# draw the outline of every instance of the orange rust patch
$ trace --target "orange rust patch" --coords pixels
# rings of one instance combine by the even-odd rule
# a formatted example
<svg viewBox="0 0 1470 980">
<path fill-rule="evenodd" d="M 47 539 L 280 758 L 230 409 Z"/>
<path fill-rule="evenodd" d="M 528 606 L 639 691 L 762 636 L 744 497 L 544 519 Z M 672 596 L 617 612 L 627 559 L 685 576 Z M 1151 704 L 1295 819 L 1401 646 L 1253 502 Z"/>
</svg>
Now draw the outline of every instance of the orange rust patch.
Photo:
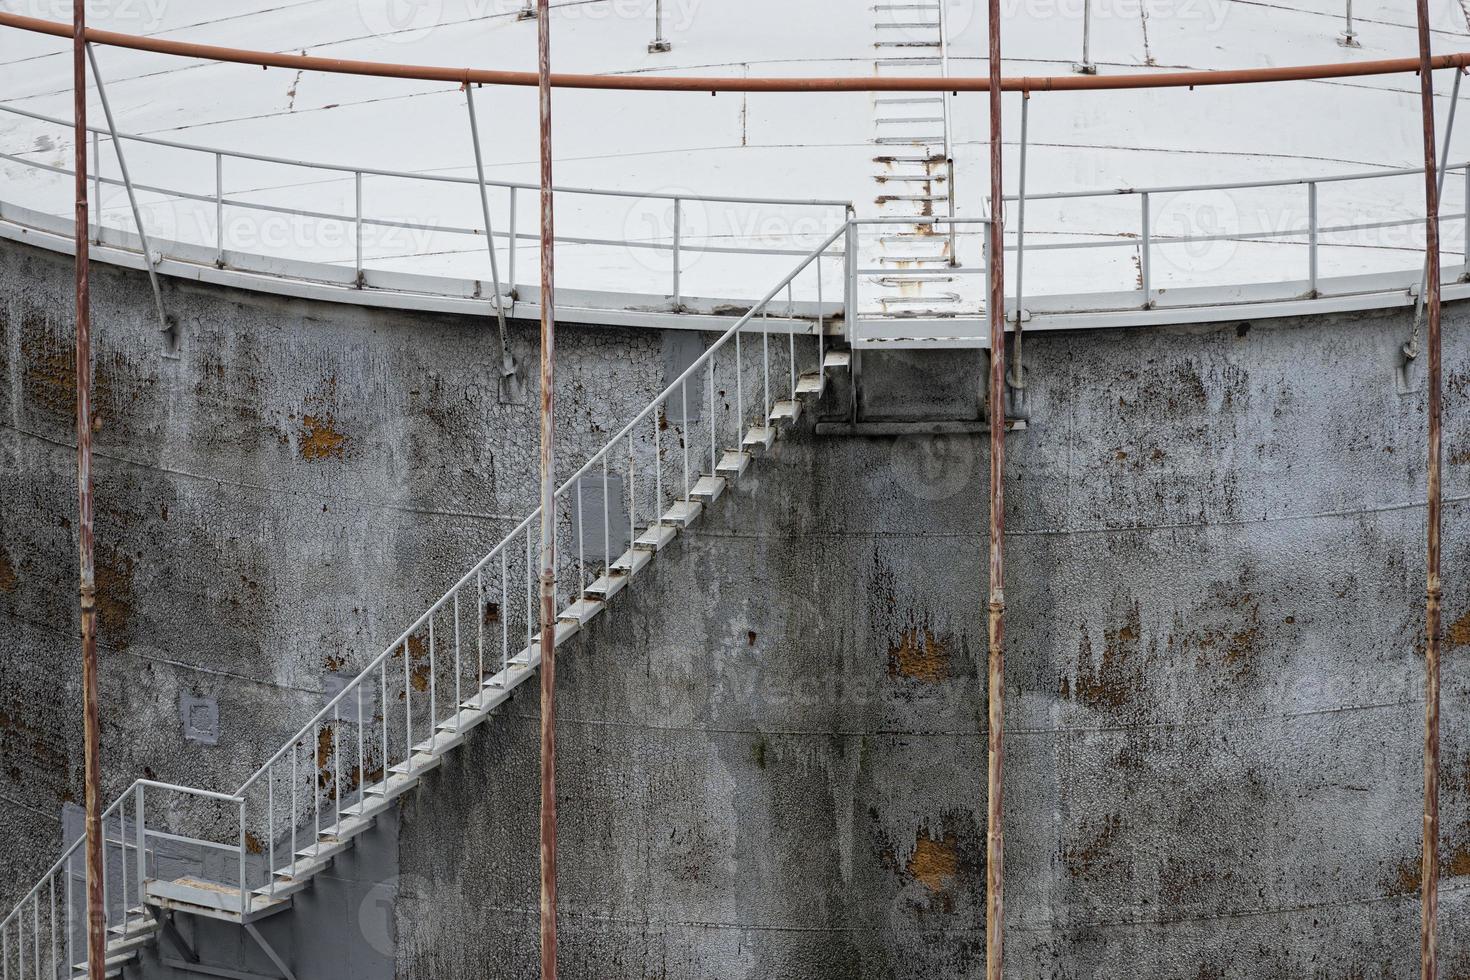
<svg viewBox="0 0 1470 980">
<path fill-rule="evenodd" d="M 1459 647 L 1470 645 L 1470 612 L 1467 612 L 1452 623 L 1445 632 L 1445 639 L 1450 647 Z"/>
<path fill-rule="evenodd" d="M 1130 608 L 1122 624 L 1104 631 L 1104 644 L 1101 663 L 1094 667 L 1091 642 L 1084 629 L 1078 648 L 1077 677 L 1072 689 L 1078 701 L 1093 708 L 1119 710 L 1132 703 L 1142 691 L 1144 680 L 1142 670 L 1132 663 L 1139 652 L 1141 633 L 1141 611 L 1136 601 Z"/>
<path fill-rule="evenodd" d="M 349 441 L 348 437 L 336 428 L 334 417 L 330 414 L 324 415 L 307 415 L 303 417 L 301 430 L 298 435 L 298 453 L 302 459 L 309 461 L 318 461 L 332 458 L 343 459 Z"/>
<path fill-rule="evenodd" d="M 1400 866 L 1393 878 L 1385 884 L 1385 890 L 1389 896 L 1401 896 L 1415 893 L 1420 889 L 1421 867 L 1419 860 L 1413 860 Z"/>
<path fill-rule="evenodd" d="M 99 543 L 97 551 L 96 574 L 96 603 L 98 614 L 99 634 L 117 648 L 125 648 L 130 638 L 129 624 L 134 600 L 133 579 L 135 563 L 131 557 Z"/>
<path fill-rule="evenodd" d="M 16 590 L 18 583 L 18 577 L 13 565 L 4 550 L 0 548 L 0 592 L 12 593 Z"/>
<path fill-rule="evenodd" d="M 949 675 L 950 651 L 948 643 L 939 640 L 928 626 L 912 626 L 903 632 L 896 643 L 891 643 L 888 652 L 888 673 L 890 677 L 900 677 L 930 683 L 937 683 L 946 679 Z"/>
<path fill-rule="evenodd" d="M 253 833 L 247 831 L 245 835 L 245 842 L 247 853 L 258 855 L 263 852 L 263 845 L 259 838 Z"/>
<path fill-rule="evenodd" d="M 1445 861 L 1444 872 L 1445 877 L 1461 877 L 1470 876 L 1470 842 L 1465 842 L 1450 852 Z"/>
<path fill-rule="evenodd" d="M 947 833 L 940 839 L 935 839 L 926 832 L 916 838 L 916 847 L 906 866 L 907 873 L 930 891 L 937 893 L 945 890 L 952 884 L 958 873 L 959 863 L 958 841 L 954 834 Z"/>
</svg>

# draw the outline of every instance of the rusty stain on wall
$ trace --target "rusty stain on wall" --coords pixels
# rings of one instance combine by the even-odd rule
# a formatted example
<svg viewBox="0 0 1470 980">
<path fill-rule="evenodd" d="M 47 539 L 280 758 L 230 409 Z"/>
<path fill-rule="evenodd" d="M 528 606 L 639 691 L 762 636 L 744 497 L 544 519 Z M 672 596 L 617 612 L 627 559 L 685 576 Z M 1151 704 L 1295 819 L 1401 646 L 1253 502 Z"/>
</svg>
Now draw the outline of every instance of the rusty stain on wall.
<svg viewBox="0 0 1470 980">
<path fill-rule="evenodd" d="M 344 457 L 349 438 L 336 428 L 334 415 L 329 414 L 322 415 L 307 415 L 302 418 L 297 440 L 298 452 L 302 459 L 309 461 L 317 461 L 333 458 L 340 459 Z"/>
<path fill-rule="evenodd" d="M 1104 817 L 1100 824 L 1095 824 L 1090 836 L 1085 842 L 1078 844 L 1065 844 L 1061 851 L 1062 861 L 1068 872 L 1074 878 L 1091 878 L 1105 866 L 1113 863 L 1112 849 L 1122 831 L 1123 824 L 1121 814 L 1113 813 Z"/>
<path fill-rule="evenodd" d="M 907 874 L 931 892 L 938 893 L 946 890 L 953 884 L 959 869 L 959 851 L 957 837 L 948 831 L 939 838 L 934 838 L 929 832 L 925 831 L 917 835 L 914 850 L 905 867 Z"/>
<path fill-rule="evenodd" d="M 1444 634 L 1447 645 L 1451 647 L 1462 647 L 1470 644 L 1470 612 L 1466 612 L 1447 627 Z"/>
<path fill-rule="evenodd" d="M 1134 702 L 1145 690 L 1145 681 L 1142 667 L 1136 664 L 1140 654 L 1141 614 L 1139 603 L 1135 600 L 1130 605 L 1122 622 L 1105 629 L 1101 661 L 1095 665 L 1091 640 L 1084 623 L 1078 647 L 1076 680 L 1070 687 L 1064 682 L 1062 689 L 1063 696 L 1074 696 L 1078 702 L 1093 708 L 1117 711 Z"/>
<path fill-rule="evenodd" d="M 937 638 L 929 623 L 910 624 L 895 641 L 890 641 L 888 652 L 888 674 L 890 678 L 902 678 L 929 683 L 937 683 L 946 679 L 950 673 L 951 650 L 949 642 Z"/>
</svg>

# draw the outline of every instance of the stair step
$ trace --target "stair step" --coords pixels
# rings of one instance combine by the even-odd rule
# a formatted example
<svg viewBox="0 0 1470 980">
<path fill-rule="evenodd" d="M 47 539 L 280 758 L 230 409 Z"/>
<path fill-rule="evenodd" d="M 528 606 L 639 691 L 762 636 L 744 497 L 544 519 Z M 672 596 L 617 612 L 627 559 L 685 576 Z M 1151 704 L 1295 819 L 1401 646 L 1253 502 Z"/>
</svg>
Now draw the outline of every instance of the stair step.
<svg viewBox="0 0 1470 980">
<path fill-rule="evenodd" d="M 813 395 L 820 395 L 824 388 L 824 381 L 821 373 L 813 371 L 802 374 L 798 380 L 796 392 L 798 396 Z"/>
<path fill-rule="evenodd" d="M 937 21 L 922 21 L 920 22 L 881 22 L 874 25 L 876 29 L 893 29 L 926 28 L 930 27 L 938 29 L 941 24 Z"/>
<path fill-rule="evenodd" d="M 849 368 L 851 363 L 851 352 L 848 350 L 828 350 L 825 354 L 823 365 L 824 370 L 829 370 L 837 368 Z"/>
<path fill-rule="evenodd" d="M 286 898 L 303 891 L 311 885 L 314 874 L 300 878 L 296 878 L 276 872 L 273 877 L 273 883 L 269 886 L 263 886 L 254 890 L 251 894 L 268 898 Z M 319 867 L 324 869 L 329 862 L 322 862 Z"/>
<path fill-rule="evenodd" d="M 635 575 L 646 567 L 652 558 L 652 553 L 647 550 L 635 547 L 628 550 L 613 563 L 614 570 L 623 572 L 627 576 Z"/>
<path fill-rule="evenodd" d="M 774 443 L 776 436 L 776 431 L 774 427 L 767 425 L 754 426 L 747 431 L 742 441 L 742 448 L 753 451 L 764 451 L 769 449 Z"/>
<path fill-rule="evenodd" d="M 108 928 L 109 942 L 115 939 L 120 940 L 143 933 L 150 934 L 161 930 L 161 923 L 153 914 L 151 908 L 139 907 L 135 906 L 127 910 L 123 922 Z"/>
<path fill-rule="evenodd" d="M 944 139 L 943 134 L 936 135 L 908 136 L 885 136 L 875 137 L 873 142 L 884 145 L 901 144 L 942 144 Z"/>
<path fill-rule="evenodd" d="M 723 454 L 716 469 L 717 474 L 733 479 L 742 475 L 748 467 L 752 457 L 751 453 L 741 450 L 727 450 Z"/>
<path fill-rule="evenodd" d="M 606 602 L 584 596 L 569 606 L 559 614 L 559 618 L 577 622 L 583 625 L 592 620 L 606 608 Z"/>
<path fill-rule="evenodd" d="M 320 838 L 336 842 L 347 842 L 369 829 L 374 825 L 375 820 L 373 815 L 350 815 L 344 812 L 339 822 L 323 829 Z"/>
<path fill-rule="evenodd" d="M 943 116 L 936 117 L 916 116 L 914 117 L 890 117 L 878 118 L 874 120 L 875 125 L 930 124 L 943 124 Z"/>
<path fill-rule="evenodd" d="M 701 476 L 691 491 L 691 497 L 707 505 L 718 499 L 724 491 L 727 485 L 726 479 L 720 476 Z"/>
<path fill-rule="evenodd" d="M 386 803 L 396 798 L 416 786 L 418 782 L 417 774 L 410 775 L 405 772 L 390 772 L 389 777 L 385 780 L 368 787 L 366 792 L 369 797 L 377 797 Z"/>
<path fill-rule="evenodd" d="M 136 949 L 131 949 L 116 955 L 108 955 L 104 960 L 103 968 L 105 977 L 118 977 L 122 976 L 123 967 L 136 959 L 138 955 Z M 88 975 L 88 965 L 86 961 L 72 965 L 73 980 L 84 980 Z"/>
<path fill-rule="evenodd" d="M 370 820 L 388 809 L 391 804 L 391 797 L 381 794 L 375 793 L 373 787 L 368 787 L 365 799 L 342 809 L 343 817 L 354 818 L 361 818 Z"/>
<path fill-rule="evenodd" d="M 416 777 L 437 767 L 442 760 L 441 756 L 424 753 L 415 753 L 410 760 L 396 764 L 390 768 L 390 773 L 411 774 Z"/>
<path fill-rule="evenodd" d="M 629 575 L 615 572 L 613 574 L 600 576 L 584 591 L 589 597 L 598 598 L 605 602 L 609 600 L 624 588 L 629 580 Z"/>
<path fill-rule="evenodd" d="M 689 527 L 702 513 L 703 505 L 699 500 L 693 499 L 691 490 L 691 499 L 676 501 L 664 514 L 661 519 L 662 523 L 683 528 Z"/>
<path fill-rule="evenodd" d="M 660 551 L 677 537 L 677 528 L 667 524 L 657 523 L 650 526 L 637 537 L 634 542 L 635 547 L 651 552 Z"/>
<path fill-rule="evenodd" d="M 275 870 L 272 875 L 278 882 L 298 884 L 302 887 L 283 891 L 279 883 L 275 893 L 277 897 L 284 897 L 300 890 L 310 883 L 314 876 L 330 866 L 332 859 L 311 860 L 297 859 L 285 868 Z M 269 890 L 256 889 L 254 894 L 269 895 Z"/>
<path fill-rule="evenodd" d="M 346 851 L 351 845 L 351 839 L 345 840 L 320 840 L 297 851 L 294 857 L 307 861 L 326 861 Z"/>
<path fill-rule="evenodd" d="M 776 402 L 769 416 L 769 421 L 773 423 L 794 423 L 798 420 L 801 410 L 801 402 L 790 399 L 784 399 Z"/>
</svg>

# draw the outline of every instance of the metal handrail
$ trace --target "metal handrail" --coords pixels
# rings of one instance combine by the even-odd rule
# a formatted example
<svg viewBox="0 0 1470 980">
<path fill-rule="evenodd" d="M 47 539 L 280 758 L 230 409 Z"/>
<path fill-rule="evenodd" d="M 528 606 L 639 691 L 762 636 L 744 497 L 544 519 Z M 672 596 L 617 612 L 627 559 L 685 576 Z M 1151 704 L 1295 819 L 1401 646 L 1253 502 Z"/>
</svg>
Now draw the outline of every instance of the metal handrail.
<svg viewBox="0 0 1470 980">
<path fill-rule="evenodd" d="M 321 841 L 324 815 L 333 811 L 323 799 L 322 784 L 330 774 L 337 826 L 345 818 L 341 744 L 343 725 L 356 725 L 357 802 L 365 805 L 369 788 L 367 730 L 380 724 L 364 715 L 364 694 L 381 684 L 381 731 L 371 735 L 382 747 L 380 775 L 371 777 L 384 794 L 395 772 L 416 773 L 422 744 L 413 738 L 415 690 L 428 697 L 429 746 L 458 732 L 466 702 L 461 685 L 465 654 L 461 633 L 463 599 L 472 587 L 478 630 L 488 595 L 484 575 L 500 564 L 502 629 L 506 644 L 501 670 L 486 680 L 484 636 L 480 634 L 476 683 L 481 693 L 510 688 L 509 611 L 513 593 L 506 570 L 511 553 L 526 545 L 526 575 L 536 576 L 528 558 L 542 512 L 539 507 L 519 523 L 347 683 L 231 794 L 143 779 L 134 781 L 103 813 L 103 820 L 122 819 L 121 833 L 108 836 L 104 846 L 121 849 L 122 862 L 115 867 L 104 862 L 104 917 L 124 935 L 147 916 L 149 841 L 168 839 L 238 854 L 238 910 L 243 919 L 259 901 L 274 899 L 278 877 L 296 871 L 299 825 L 316 820 L 315 842 Z M 743 447 L 750 415 L 758 420 L 751 433 L 770 425 L 784 396 L 775 393 L 785 380 L 794 403 L 798 379 L 797 334 L 812 334 L 817 372 L 823 364 L 827 310 L 819 301 L 813 322 L 805 328 L 793 320 L 789 297 L 797 277 L 815 272 L 818 296 L 824 295 L 823 262 L 831 258 L 847 270 L 846 252 L 834 248 L 852 233 L 846 222 L 800 261 L 609 439 L 555 491 L 558 518 L 583 515 L 583 482 L 600 468 L 603 482 L 603 535 L 610 535 L 608 483 L 610 461 L 627 446 L 630 555 L 641 526 L 654 533 L 670 524 L 663 507 L 671 499 L 687 508 L 695 502 L 693 475 L 718 475 L 720 445 L 728 439 L 715 404 L 716 358 L 734 357 L 717 370 L 732 373 L 734 400 L 735 447 Z M 74 920 L 69 877 L 58 879 L 84 842 L 81 837 L 66 847 L 61 856 L 0 922 L 0 957 L 7 969 L 11 953 L 40 962 L 43 942 L 54 962 L 64 950 L 70 963 Z M 237 811 L 238 831 L 233 844 L 185 836 L 149 826 L 147 790 L 184 794 L 230 806 Z M 436 627 L 453 612 L 454 709 L 444 717 L 436 690 Z M 386 661 L 400 652 L 403 656 L 402 763 L 393 767 Z M 709 465 L 704 467 L 689 416 L 689 386 L 700 374 L 709 378 Z M 580 598 L 599 569 L 583 553 L 587 527 L 582 525 L 575 548 L 564 551 L 565 582 L 571 594 Z M 278 811 L 277 784 L 289 778 L 290 863 L 283 868 L 276 865 Z M 680 448 L 661 453 L 659 438 L 676 398 L 682 407 Z M 429 668 L 424 684 L 409 673 L 412 639 L 427 629 Z M 634 480 L 642 466 L 653 469 L 652 516 L 640 519 L 648 499 L 634 496 Z M 264 853 L 266 885 L 253 890 L 247 862 L 248 853 Z M 315 754 L 316 768 L 306 770 L 311 796 L 302 812 L 301 750 Z M 760 337 L 760 361 L 752 367 L 741 350 L 744 335 Z M 771 333 L 785 336 L 788 363 L 772 365 Z M 526 667 L 530 667 L 538 639 L 533 618 L 526 617 Z M 652 451 L 640 465 L 636 435 L 647 426 Z M 789 299 L 781 321 L 771 322 L 772 307 L 784 291 Z M 329 727 L 333 759 L 329 772 L 320 753 Z M 611 577 L 616 564 L 605 551 L 600 574 Z M 259 813 L 254 837 L 247 822 L 247 804 Z M 43 939 L 43 905 L 48 905 L 49 942 Z M 58 888 L 65 890 L 64 906 L 58 903 Z M 277 772 L 289 760 L 290 774 Z"/>
<path fill-rule="evenodd" d="M 471 185 L 478 183 L 475 178 L 442 174 L 385 169 L 275 156 L 236 150 L 231 150 L 142 135 L 119 133 L 119 138 L 129 141 L 249 161 L 342 173 Z M 736 204 L 829 207 L 849 207 L 853 202 L 832 199 L 776 198 L 687 194 L 683 193 L 630 191 L 568 185 L 554 185 L 555 193 L 625 198 Z M 70 128 L 73 124 L 70 120 L 0 103 L 0 111 Z M 486 178 L 485 186 L 539 192 L 540 185 L 534 182 L 505 181 Z M 111 139 L 111 132 L 105 128 L 88 126 L 88 132 Z"/>
</svg>

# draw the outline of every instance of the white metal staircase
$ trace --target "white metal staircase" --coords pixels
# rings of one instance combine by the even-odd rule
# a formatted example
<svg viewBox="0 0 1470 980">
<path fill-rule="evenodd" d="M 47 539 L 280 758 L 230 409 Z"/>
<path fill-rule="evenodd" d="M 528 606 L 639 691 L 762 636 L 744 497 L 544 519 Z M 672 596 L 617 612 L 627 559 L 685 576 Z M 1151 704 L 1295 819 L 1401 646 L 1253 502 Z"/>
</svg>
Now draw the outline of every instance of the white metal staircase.
<svg viewBox="0 0 1470 980">
<path fill-rule="evenodd" d="M 949 93 L 895 93 L 878 93 L 874 98 L 874 143 L 878 151 L 874 159 L 878 214 L 888 218 L 913 217 L 913 223 L 891 223 L 869 244 L 866 265 L 875 267 L 864 292 L 875 305 L 860 312 L 870 316 L 888 318 L 951 316 L 957 312 L 962 298 L 949 271 L 956 261 L 955 227 L 934 224 L 932 218 L 954 218 L 954 172 Z M 949 75 L 946 0 L 887 0 L 873 6 L 877 75 Z"/>
<path fill-rule="evenodd" d="M 541 516 L 539 508 L 516 527 L 336 695 L 232 794 L 139 779 L 103 813 L 108 972 L 118 972 L 170 926 L 165 913 L 177 912 L 239 924 L 254 937 L 288 977 L 290 973 L 252 924 L 290 910 L 292 901 L 394 802 L 436 768 L 536 670 L 542 658 L 535 597 Z M 852 231 L 848 226 L 830 236 L 556 491 L 559 601 L 557 644 L 565 643 L 601 613 L 656 556 L 721 496 L 825 388 L 828 372 L 848 366 L 848 353 L 828 349 L 823 335 L 829 311 L 815 306 L 809 331 L 792 327 L 789 307 L 778 322 L 767 320 L 773 300 L 802 275 L 823 277 L 824 259 L 837 260 L 830 276 L 847 280 L 843 245 Z M 83 841 L 76 841 L 0 923 L 0 980 L 52 980 L 85 976 L 85 917 L 78 873 Z M 160 868 L 160 846 L 199 855 L 194 873 L 174 874 Z"/>
</svg>

